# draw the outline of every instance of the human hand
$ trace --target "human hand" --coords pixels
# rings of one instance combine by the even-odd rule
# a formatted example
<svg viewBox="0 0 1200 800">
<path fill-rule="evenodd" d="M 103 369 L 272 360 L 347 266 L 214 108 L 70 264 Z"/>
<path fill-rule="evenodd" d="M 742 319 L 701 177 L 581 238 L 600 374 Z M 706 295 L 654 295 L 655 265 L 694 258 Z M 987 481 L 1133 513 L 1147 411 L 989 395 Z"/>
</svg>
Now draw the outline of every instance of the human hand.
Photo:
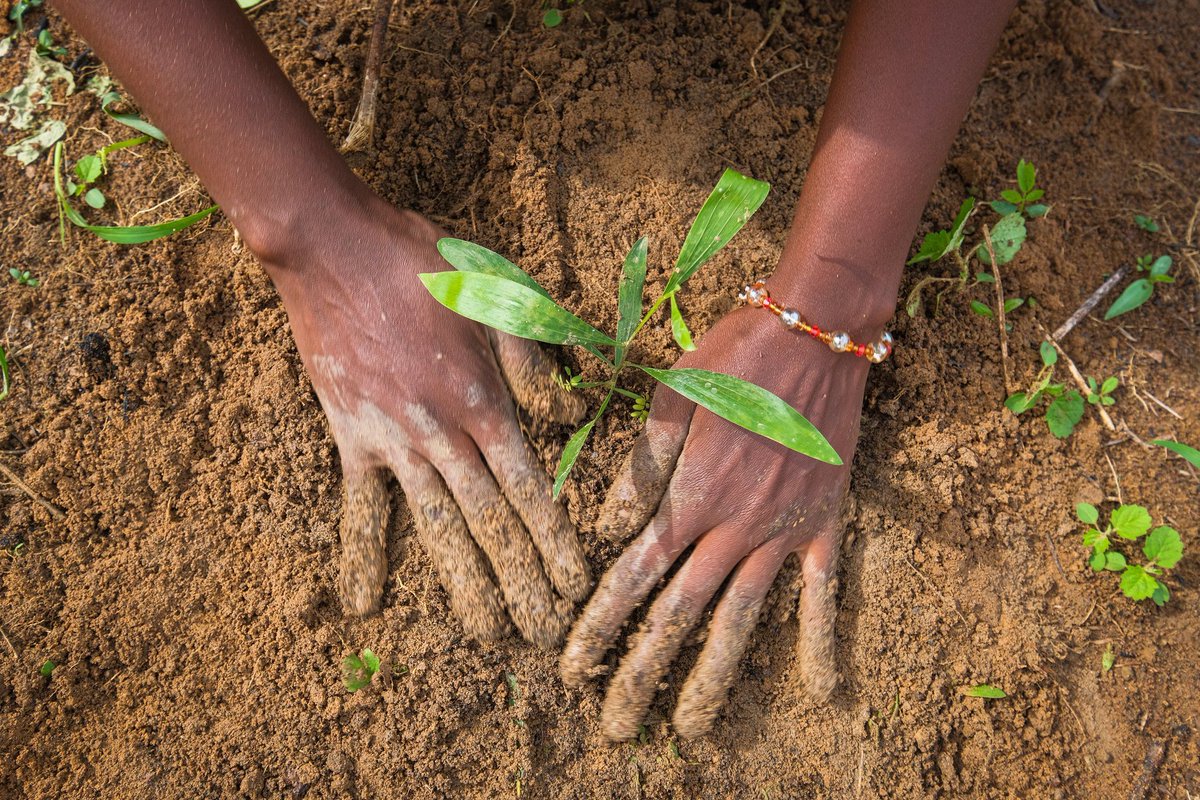
<svg viewBox="0 0 1200 800">
<path fill-rule="evenodd" d="M 558 422 L 577 422 L 585 410 L 581 396 L 564 393 L 552 376 L 557 366 L 532 342 L 489 331 L 441 308 L 415 276 L 448 268 L 435 247 L 442 232 L 417 214 L 395 210 L 372 196 L 353 204 L 337 204 L 311 241 L 291 244 L 285 251 L 260 255 L 284 302 L 296 343 L 330 424 L 342 461 L 345 497 L 341 527 L 342 563 L 339 587 L 345 609 L 361 616 L 378 610 L 386 575 L 385 532 L 388 513 L 387 470 L 397 477 L 415 521 L 418 537 L 434 564 L 453 610 L 469 634 L 484 641 L 507 633 L 509 616 L 525 639 L 545 647 L 559 644 L 576 604 L 592 585 L 582 549 L 563 507 L 551 500 L 550 479 L 524 440 L 510 396 L 536 416 Z"/>
<path fill-rule="evenodd" d="M 694 549 L 654 602 L 608 686 L 601 723 L 605 737 L 618 741 L 634 737 L 661 680 L 718 589 L 729 580 L 710 622 L 703 650 L 680 693 L 672 722 L 684 737 L 700 736 L 710 728 L 735 677 L 768 592 L 789 553 L 802 558 L 800 668 L 809 693 L 818 701 L 827 701 L 838 680 L 833 660 L 833 629 L 836 612 L 836 562 L 843 530 L 850 464 L 858 434 L 867 363 L 787 330 L 760 310 L 745 308 L 731 313 L 708 332 L 696 350 L 681 357 L 675 367 L 697 367 L 731 374 L 765 387 L 793 404 L 822 432 L 844 460 L 843 466 L 826 465 L 729 423 L 664 387 L 655 395 L 648 421 L 608 494 L 597 528 L 614 539 L 642 530 L 607 573 L 570 634 L 559 665 L 565 682 L 576 686 L 591 676 L 627 620 L 688 546 Z"/>
</svg>

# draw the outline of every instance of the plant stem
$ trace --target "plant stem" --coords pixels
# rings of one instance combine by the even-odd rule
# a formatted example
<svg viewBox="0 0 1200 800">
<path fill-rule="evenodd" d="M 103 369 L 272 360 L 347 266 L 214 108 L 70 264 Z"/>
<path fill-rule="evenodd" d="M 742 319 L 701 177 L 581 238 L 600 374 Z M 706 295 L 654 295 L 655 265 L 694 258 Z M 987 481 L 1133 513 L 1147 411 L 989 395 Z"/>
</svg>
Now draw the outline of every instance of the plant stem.
<svg viewBox="0 0 1200 800">
<path fill-rule="evenodd" d="M 1092 392 L 1071 358 L 1059 344 L 1056 340 L 1039 321 L 1038 326 L 1043 335 L 1051 344 L 1066 364 L 1075 382 L 1083 394 L 1085 398 L 1091 396 Z M 1110 416 L 1101 403 L 1089 404 L 1095 407 L 1102 421 L 1108 430 L 1115 432 L 1116 428 Z"/>
<path fill-rule="evenodd" d="M 612 385 L 611 391 L 633 400 L 644 399 L 640 394 Z"/>
<path fill-rule="evenodd" d="M 628 340 L 624 344 L 627 352 L 629 345 L 640 331 L 663 304 L 667 300 L 678 290 L 674 290 L 668 293 L 665 293 L 657 299 L 638 324 Z M 624 357 L 618 368 L 624 364 Z"/>
<path fill-rule="evenodd" d="M 1001 347 L 1003 380 L 1007 397 L 1013 393 L 1009 367 L 1008 341 L 1003 289 L 1001 275 L 988 228 L 985 224 L 981 229 L 993 274 L 997 301 L 997 316 L 999 327 Z"/>
</svg>

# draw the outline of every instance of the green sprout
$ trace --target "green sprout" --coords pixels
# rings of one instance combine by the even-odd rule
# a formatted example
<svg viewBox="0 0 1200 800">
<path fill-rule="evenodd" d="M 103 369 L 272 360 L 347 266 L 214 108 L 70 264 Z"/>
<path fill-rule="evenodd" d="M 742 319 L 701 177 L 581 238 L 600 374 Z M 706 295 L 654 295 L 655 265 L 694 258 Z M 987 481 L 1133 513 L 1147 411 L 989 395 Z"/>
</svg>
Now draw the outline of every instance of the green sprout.
<svg viewBox="0 0 1200 800">
<path fill-rule="evenodd" d="M 366 687 L 370 683 L 373 676 L 380 670 L 380 660 L 371 649 L 364 648 L 359 654 L 352 654 L 345 657 L 342 663 L 344 686 L 350 692 L 355 692 Z"/>
<path fill-rule="evenodd" d="M 6 399 L 10 391 L 10 375 L 7 354 L 2 344 L 0 347 L 0 401 Z"/>
<path fill-rule="evenodd" d="M 440 253 L 457 270 L 419 275 L 432 297 L 456 313 L 509 334 L 552 344 L 581 346 L 607 369 L 606 379 L 588 382 L 565 379 L 572 388 L 600 388 L 606 391 L 595 416 L 569 438 L 556 471 L 553 494 L 558 496 L 589 434 L 606 411 L 615 393 L 637 402 L 643 397 L 618 385 L 617 380 L 624 369 L 636 369 L 730 422 L 825 463 L 841 465 L 840 457 L 818 429 L 781 398 L 750 382 L 725 374 L 695 368 L 659 369 L 628 360 L 631 343 L 666 301 L 676 307 L 676 296 L 687 280 L 744 226 L 768 194 L 769 185 L 727 169 L 692 225 L 661 295 L 641 314 L 647 266 L 647 239 L 641 237 L 626 255 L 618 296 L 618 320 L 615 337 L 599 330 L 560 306 L 532 277 L 502 256 L 470 242 L 445 237 L 437 243 Z M 671 326 L 681 348 L 690 344 L 690 336 L 681 338 L 679 326 Z"/>
<path fill-rule="evenodd" d="M 21 270 L 15 267 L 9 269 L 9 274 L 19 285 L 26 286 L 33 288 L 40 286 L 40 281 L 32 276 L 30 270 Z"/>
<path fill-rule="evenodd" d="M 42 677 L 49 678 L 58 665 L 53 661 L 47 658 L 39 668 L 39 673 Z"/>
<path fill-rule="evenodd" d="M 1119 386 L 1119 379 L 1114 376 L 1105 379 L 1102 384 L 1098 384 L 1096 379 L 1089 375 L 1086 380 L 1089 389 L 1089 393 L 1086 399 L 1088 403 L 1095 405 L 1110 406 L 1115 403 L 1115 399 L 1111 397 L 1111 393 Z"/>
<path fill-rule="evenodd" d="M 1095 572 L 1111 571 L 1121 574 L 1120 587 L 1124 595 L 1138 602 L 1148 598 L 1161 607 L 1170 599 L 1170 591 L 1159 577 L 1177 564 L 1183 553 L 1183 546 L 1178 531 L 1168 526 L 1160 526 L 1151 530 L 1152 517 L 1144 507 L 1137 505 L 1120 505 L 1110 513 L 1109 524 L 1102 531 L 1099 527 L 1099 513 L 1096 507 L 1088 503 L 1079 503 L 1076 507 L 1076 515 L 1081 522 L 1088 526 L 1082 538 L 1083 545 L 1092 551 L 1087 561 Z M 1142 538 L 1142 552 L 1147 560 L 1145 564 L 1130 564 L 1127 555 L 1112 548 L 1120 540 L 1135 542 Z"/>
<path fill-rule="evenodd" d="M 582 6 L 584 0 L 566 0 L 561 9 L 549 0 L 545 0 L 542 4 L 542 23 L 545 28 L 553 28 L 559 25 L 564 21 L 566 13 L 573 7 L 578 6 Z M 586 12 L 583 12 L 586 17 Z"/>
<path fill-rule="evenodd" d="M 47 28 L 45 28 L 38 33 L 35 45 L 36 52 L 40 55 L 48 58 L 66 56 L 68 52 L 66 48 L 56 45 L 54 41 L 52 32 Z"/>
<path fill-rule="evenodd" d="M 1002 200 L 990 201 L 989 206 L 997 213 L 1003 215 L 1019 213 L 1031 218 L 1043 217 L 1050 210 L 1046 204 L 1036 202 L 1044 197 L 1044 190 L 1036 187 L 1036 167 L 1022 158 L 1018 163 L 1016 171 L 1017 189 L 1006 189 L 1001 192 Z"/>
<path fill-rule="evenodd" d="M 1158 232 L 1160 228 L 1157 222 L 1149 216 L 1141 214 L 1136 214 L 1133 219 L 1135 224 L 1141 229 L 1151 233 Z"/>
<path fill-rule="evenodd" d="M 1151 298 L 1156 283 L 1174 283 L 1174 278 L 1168 274 L 1173 262 L 1169 255 L 1164 255 L 1154 258 L 1148 254 L 1137 259 L 1137 271 L 1146 273 L 1147 277 L 1140 278 L 1130 283 L 1104 315 L 1104 319 L 1108 320 L 1138 308 Z"/>
<path fill-rule="evenodd" d="M 1084 397 L 1076 390 L 1067 390 L 1063 384 L 1053 382 L 1054 367 L 1059 356 L 1050 341 L 1043 341 L 1040 348 L 1040 354 L 1043 365 L 1028 392 L 1016 392 L 1005 400 L 1005 406 L 1017 416 L 1038 405 L 1043 398 L 1050 399 L 1044 415 L 1049 431 L 1059 439 L 1068 438 L 1082 418 L 1085 407 Z"/>
</svg>

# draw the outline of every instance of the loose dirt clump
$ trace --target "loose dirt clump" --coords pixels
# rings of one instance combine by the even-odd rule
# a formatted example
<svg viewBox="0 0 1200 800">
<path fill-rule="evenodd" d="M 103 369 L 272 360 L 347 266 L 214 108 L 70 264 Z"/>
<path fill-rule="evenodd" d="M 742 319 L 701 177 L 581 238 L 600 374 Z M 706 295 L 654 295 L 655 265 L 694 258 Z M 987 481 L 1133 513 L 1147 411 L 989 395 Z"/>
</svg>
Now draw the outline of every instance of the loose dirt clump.
<svg viewBox="0 0 1200 800">
<path fill-rule="evenodd" d="M 684 743 L 666 723 L 701 643 L 687 640 L 637 744 L 607 745 L 598 730 L 604 680 L 568 690 L 557 676 L 557 653 L 509 638 L 482 645 L 463 634 L 399 498 L 386 533 L 388 575 L 379 616 L 344 617 L 337 589 L 342 490 L 337 454 L 269 283 L 219 215 L 169 239 L 125 249 L 78 235 L 59 245 L 50 167 L 0 158 L 0 264 L 32 271 L 39 289 L 0 280 L 0 340 L 12 360 L 13 392 L 0 406 L 0 461 L 62 518 L 5 477 L 0 486 L 0 797 L 830 797 L 1126 798 L 1135 785 L 1149 797 L 1200 797 L 1200 509 L 1197 476 L 1179 459 L 1102 428 L 1091 411 L 1068 441 L 1006 411 L 996 326 L 951 294 L 937 316 L 897 314 L 895 358 L 872 371 L 852 484 L 858 503 L 840 558 L 835 666 L 842 677 L 828 704 L 813 704 L 800 684 L 797 567 L 785 566 L 712 735 Z M 792 4 L 774 27 L 775 4 L 586 2 L 548 31 L 535 4 L 413 1 L 395 8 L 379 100 L 375 150 L 355 167 L 382 195 L 513 259 L 585 318 L 613 327 L 619 258 L 643 231 L 666 231 L 654 253 L 676 252 L 695 210 L 726 164 L 774 184 L 773 194 L 740 237 L 691 282 L 681 299 L 696 335 L 733 307 L 737 288 L 772 268 L 804 177 L 846 10 L 844 2 Z M 1021 156 L 1036 163 L 1052 209 L 1004 275 L 1006 293 L 1039 301 L 1013 314 L 1010 344 L 1015 381 L 1028 382 L 1037 370 L 1037 320 L 1053 330 L 1113 270 L 1151 249 L 1176 256 L 1178 279 L 1139 311 L 1109 323 L 1087 318 L 1063 344 L 1087 374 L 1122 377 L 1114 414 L 1140 437 L 1200 442 L 1200 336 L 1193 211 L 1200 193 L 1200 37 L 1195 4 L 1030 1 L 1017 9 L 930 202 L 924 226 L 944 226 L 966 194 L 995 199 Z M 255 23 L 335 142 L 345 137 L 357 100 L 371 19 L 365 5 L 279 0 L 254 13 Z M 1114 581 L 1087 569 L 1073 504 L 1114 500 L 1141 503 L 1181 532 L 1187 545 L 1165 610 L 1121 598 Z M 563 495 L 597 576 L 621 550 L 594 528 L 601 501 L 639 430 L 624 413 L 603 419 Z M 170 200 L 161 213 L 200 208 L 194 178 L 164 149 L 114 153 L 110 196 L 130 213 Z M 69 153 L 85 153 L 126 134 L 84 91 L 65 98 Z M 341 685 L 341 658 L 366 646 L 385 661 L 371 685 L 351 694 Z M 568 429 L 524 420 L 547 470 L 557 459 Z M 657 328 L 638 359 L 666 366 L 676 357 L 668 329 Z M 0 62 L 4 87 L 20 81 L 29 37 Z M 1005 700 L 966 698 L 962 689 L 983 682 L 1004 688 Z M 84 48 L 52 14 L 49 25 L 74 55 Z M 1131 224 L 1135 212 L 1164 224 L 1156 239 Z M 648 281 L 660 289 L 670 265 L 652 262 Z M 910 268 L 902 293 L 925 273 Z M 1116 666 L 1100 668 L 1109 644 Z"/>
</svg>

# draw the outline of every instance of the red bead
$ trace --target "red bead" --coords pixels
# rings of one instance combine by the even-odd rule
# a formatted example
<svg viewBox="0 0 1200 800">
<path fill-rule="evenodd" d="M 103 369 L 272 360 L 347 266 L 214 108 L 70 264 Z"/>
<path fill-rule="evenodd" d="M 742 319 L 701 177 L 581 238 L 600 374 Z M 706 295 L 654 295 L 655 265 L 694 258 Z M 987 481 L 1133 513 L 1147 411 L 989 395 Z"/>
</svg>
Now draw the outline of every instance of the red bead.
<svg viewBox="0 0 1200 800">
<path fill-rule="evenodd" d="M 859 344 L 855 350 L 855 355 L 860 357 L 864 356 L 866 350 L 866 346 Z"/>
</svg>

